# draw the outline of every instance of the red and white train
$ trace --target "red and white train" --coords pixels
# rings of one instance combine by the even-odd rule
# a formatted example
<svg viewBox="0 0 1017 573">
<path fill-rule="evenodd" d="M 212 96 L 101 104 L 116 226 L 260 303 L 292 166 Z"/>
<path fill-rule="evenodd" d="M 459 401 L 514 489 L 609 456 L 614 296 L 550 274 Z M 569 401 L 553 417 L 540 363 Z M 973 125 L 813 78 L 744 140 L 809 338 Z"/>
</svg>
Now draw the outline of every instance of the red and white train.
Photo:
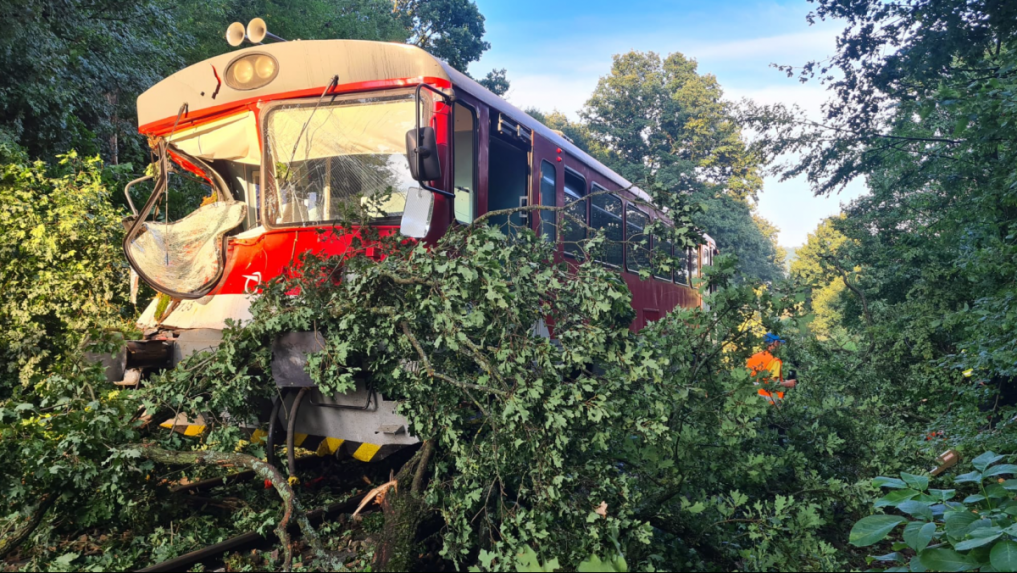
<svg viewBox="0 0 1017 573">
<path fill-rule="evenodd" d="M 602 262 L 618 269 L 631 291 L 636 330 L 674 309 L 702 303 L 691 283 L 716 252 L 713 241 L 687 253 L 687 267 L 640 281 L 638 272 L 651 264 L 647 250 L 622 246 L 621 241 L 642 234 L 644 227 L 665 214 L 648 206 L 649 196 L 566 139 L 419 47 L 392 43 L 346 40 L 281 42 L 244 48 L 189 66 L 155 85 L 138 98 L 139 131 L 150 138 L 158 157 L 154 191 L 137 208 L 124 243 L 126 256 L 139 277 L 174 300 L 170 305 L 153 300 L 138 321 L 147 336 L 131 349 L 161 344 L 172 363 L 195 351 L 216 345 L 227 320 L 250 320 L 249 307 L 261 284 L 281 274 L 300 253 L 343 254 L 350 240 L 331 227 L 341 210 L 356 201 L 367 202 L 394 189 L 383 202 L 373 201 L 374 222 L 383 231 L 434 241 L 450 228 L 485 213 L 529 203 L 556 206 L 572 204 L 571 213 L 619 243 L 605 251 Z M 294 441 L 305 435 L 318 436 L 325 452 L 344 447 L 361 460 L 375 459 L 389 449 L 416 442 L 392 404 L 363 387 L 353 396 L 322 396 L 312 389 L 303 407 L 290 390 L 272 417 L 273 426 L 286 417 L 277 410 L 300 410 Z M 210 198 L 200 208 L 175 220 L 165 192 L 175 178 L 190 175 L 211 187 Z M 527 221 L 514 214 L 512 223 L 527 224 L 557 243 L 559 259 L 569 259 L 586 230 L 559 224 L 553 213 L 545 212 Z M 312 386 L 299 367 L 300 352 L 314 349 L 306 338 L 277 348 L 276 381 L 281 389 Z M 651 249 L 670 251 L 673 245 L 659 240 Z M 127 188 L 131 200 L 142 186 L 135 182 Z M 598 190 L 618 190 L 577 201 Z"/>
</svg>

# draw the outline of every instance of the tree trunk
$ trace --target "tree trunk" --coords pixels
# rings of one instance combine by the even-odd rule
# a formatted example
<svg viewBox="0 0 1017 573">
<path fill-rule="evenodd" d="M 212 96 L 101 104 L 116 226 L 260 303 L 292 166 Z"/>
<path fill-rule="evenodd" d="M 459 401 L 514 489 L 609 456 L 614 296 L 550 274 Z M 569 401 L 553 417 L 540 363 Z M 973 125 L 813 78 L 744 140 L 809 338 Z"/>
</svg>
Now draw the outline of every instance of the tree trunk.
<svg viewBox="0 0 1017 573">
<path fill-rule="evenodd" d="M 270 481 L 283 501 L 284 513 L 275 530 L 284 550 L 284 559 L 283 570 L 289 571 L 292 560 L 292 549 L 289 535 L 286 530 L 291 519 L 295 518 L 306 540 L 318 556 L 324 555 L 324 551 L 316 531 L 310 523 L 287 479 L 277 468 L 251 455 L 239 453 L 229 453 L 210 451 L 172 451 L 148 445 L 140 445 L 143 456 L 156 462 L 173 465 L 226 465 L 243 466 L 253 471 L 257 476 Z"/>
<path fill-rule="evenodd" d="M 374 571 L 410 571 L 416 562 L 418 528 L 429 511 L 422 494 L 425 473 L 434 449 L 432 441 L 428 440 L 419 454 L 402 468 L 396 478 L 400 486 L 388 491 L 381 504 L 385 518 L 385 523 L 375 553 L 373 567 Z"/>
<path fill-rule="evenodd" d="M 57 496 L 52 494 L 43 499 L 30 521 L 17 530 L 9 536 L 0 539 L 0 560 L 4 559 L 22 544 L 42 522 L 47 512 L 52 506 L 57 498 Z"/>
</svg>

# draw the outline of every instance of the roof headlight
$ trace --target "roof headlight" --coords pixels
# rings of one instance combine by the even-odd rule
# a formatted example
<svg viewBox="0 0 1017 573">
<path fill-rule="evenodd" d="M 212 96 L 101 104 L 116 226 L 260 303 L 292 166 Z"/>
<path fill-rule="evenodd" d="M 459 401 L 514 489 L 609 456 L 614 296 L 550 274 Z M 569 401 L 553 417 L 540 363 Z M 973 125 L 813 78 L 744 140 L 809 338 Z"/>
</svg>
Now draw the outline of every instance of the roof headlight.
<svg viewBox="0 0 1017 573">
<path fill-rule="evenodd" d="M 264 80 L 271 78 L 275 75 L 276 67 L 275 61 L 271 58 L 265 55 L 261 55 L 255 59 L 254 66 L 255 71 L 259 79 Z"/>
<path fill-rule="evenodd" d="M 228 65 L 226 72 L 226 82 L 231 88 L 239 90 L 253 90 L 264 86 L 274 80 L 278 73 L 278 64 L 273 56 L 266 54 L 248 54 L 236 59 Z"/>
</svg>

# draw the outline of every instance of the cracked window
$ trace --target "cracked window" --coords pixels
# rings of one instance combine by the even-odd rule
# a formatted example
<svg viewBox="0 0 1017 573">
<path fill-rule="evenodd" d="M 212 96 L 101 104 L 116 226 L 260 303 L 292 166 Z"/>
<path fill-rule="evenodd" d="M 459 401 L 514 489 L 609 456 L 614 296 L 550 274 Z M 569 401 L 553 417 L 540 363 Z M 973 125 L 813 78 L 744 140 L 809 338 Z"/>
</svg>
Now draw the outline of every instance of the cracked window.
<svg viewBox="0 0 1017 573">
<path fill-rule="evenodd" d="M 412 91 L 386 94 L 348 96 L 283 104 L 270 108 L 265 119 L 265 155 L 266 181 L 272 188 L 265 191 L 265 219 L 272 225 L 306 225 L 339 220 L 348 216 L 397 221 L 403 212 L 408 189 L 420 186 L 411 176 L 405 150 L 406 133 L 415 127 L 415 103 Z"/>
<path fill-rule="evenodd" d="M 246 216 L 246 207 L 243 202 L 236 201 L 219 175 L 203 161 L 170 148 L 162 141 L 158 148 L 158 160 L 151 168 L 151 192 L 139 186 L 127 192 L 133 210 L 135 197 L 143 200 L 139 213 L 127 219 L 129 227 L 124 243 L 125 252 L 131 265 L 138 274 L 156 290 L 178 298 L 197 298 L 210 292 L 222 276 L 225 261 L 224 236 L 242 224 Z"/>
</svg>

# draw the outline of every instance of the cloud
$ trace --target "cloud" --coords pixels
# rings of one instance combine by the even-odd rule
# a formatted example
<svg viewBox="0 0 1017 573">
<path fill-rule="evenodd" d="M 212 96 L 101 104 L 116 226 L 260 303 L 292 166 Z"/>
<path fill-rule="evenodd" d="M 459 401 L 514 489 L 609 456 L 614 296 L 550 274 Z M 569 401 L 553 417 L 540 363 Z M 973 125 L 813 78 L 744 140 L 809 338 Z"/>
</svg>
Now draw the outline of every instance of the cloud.
<svg viewBox="0 0 1017 573">
<path fill-rule="evenodd" d="M 754 62 L 761 59 L 786 58 L 796 60 L 826 57 L 835 49 L 836 30 L 826 29 L 819 29 L 803 32 L 717 43 L 693 44 L 687 48 L 690 55 L 703 60 L 717 60 L 748 59 Z"/>
<path fill-rule="evenodd" d="M 510 76 L 511 87 L 506 98 L 514 105 L 522 109 L 534 107 L 546 112 L 557 110 L 565 114 L 572 120 L 578 120 L 578 112 L 589 98 L 597 84 L 598 76 L 588 76 L 572 77 L 539 74 Z"/>
</svg>

